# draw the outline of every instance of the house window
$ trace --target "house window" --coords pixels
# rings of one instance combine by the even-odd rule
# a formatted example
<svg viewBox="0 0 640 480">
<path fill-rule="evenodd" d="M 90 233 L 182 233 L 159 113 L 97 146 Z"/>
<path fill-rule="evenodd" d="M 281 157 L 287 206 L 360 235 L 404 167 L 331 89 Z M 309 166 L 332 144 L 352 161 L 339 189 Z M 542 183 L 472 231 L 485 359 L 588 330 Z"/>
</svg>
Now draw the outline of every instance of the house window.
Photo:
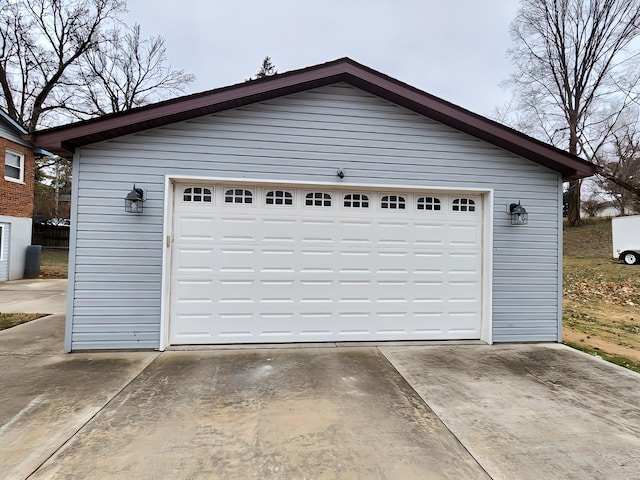
<svg viewBox="0 0 640 480">
<path fill-rule="evenodd" d="M 327 193 L 321 192 L 312 192 L 306 194 L 305 199 L 305 206 L 318 206 L 331 207 L 331 195 Z"/>
<path fill-rule="evenodd" d="M 266 197 L 266 205 L 293 205 L 293 197 L 292 193 L 285 191 L 275 190 L 277 191 L 271 191 L 267 192 Z"/>
<path fill-rule="evenodd" d="M 18 153 L 10 150 L 6 150 L 5 155 L 5 167 L 4 178 L 9 181 L 22 182 L 24 181 L 24 155 Z"/>
<path fill-rule="evenodd" d="M 406 203 L 405 198 L 401 196 L 393 195 L 383 196 L 381 199 L 381 209 L 405 209 Z"/>
<path fill-rule="evenodd" d="M 355 208 L 369 208 L 369 199 L 367 195 L 361 194 L 347 194 L 344 198 L 344 207 Z"/>
<path fill-rule="evenodd" d="M 440 211 L 441 209 L 441 203 L 439 199 L 434 197 L 420 197 L 417 201 L 417 210 Z"/>
<path fill-rule="evenodd" d="M 242 189 L 229 189 L 225 191 L 225 203 L 240 204 L 253 204 L 253 195 L 250 190 Z"/>
<path fill-rule="evenodd" d="M 473 199 L 463 198 L 453 199 L 452 210 L 456 212 L 475 212 L 475 202 Z"/>
<path fill-rule="evenodd" d="M 197 202 L 212 203 L 212 190 L 208 188 L 198 187 L 190 187 L 184 189 L 183 196 L 183 201 L 188 202 Z"/>
</svg>

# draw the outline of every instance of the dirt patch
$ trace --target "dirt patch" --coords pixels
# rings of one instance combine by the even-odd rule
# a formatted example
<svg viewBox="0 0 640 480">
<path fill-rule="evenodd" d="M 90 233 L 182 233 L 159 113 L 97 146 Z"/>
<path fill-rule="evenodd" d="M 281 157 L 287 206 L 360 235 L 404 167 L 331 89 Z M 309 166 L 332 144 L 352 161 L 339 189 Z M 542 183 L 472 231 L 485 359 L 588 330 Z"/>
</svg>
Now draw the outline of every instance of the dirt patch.
<svg viewBox="0 0 640 480">
<path fill-rule="evenodd" d="M 600 302 L 590 301 L 583 303 L 570 299 L 565 299 L 564 306 L 564 339 L 576 343 L 580 343 L 593 348 L 597 348 L 615 355 L 622 355 L 640 361 L 640 311 L 637 306 L 613 305 L 604 305 Z"/>
<path fill-rule="evenodd" d="M 616 344 L 600 338 L 576 331 L 568 327 L 563 327 L 563 340 L 574 344 L 581 345 L 605 352 L 610 354 L 627 358 L 636 362 L 640 362 L 640 351 L 632 348 Z"/>
</svg>

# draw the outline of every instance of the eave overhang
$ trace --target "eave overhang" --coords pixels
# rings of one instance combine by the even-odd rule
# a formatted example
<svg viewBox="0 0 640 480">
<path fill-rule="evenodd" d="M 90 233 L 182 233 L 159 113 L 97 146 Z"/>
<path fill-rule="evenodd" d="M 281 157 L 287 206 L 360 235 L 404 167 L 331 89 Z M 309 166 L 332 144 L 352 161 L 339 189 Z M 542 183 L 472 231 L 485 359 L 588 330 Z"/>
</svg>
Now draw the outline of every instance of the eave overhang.
<svg viewBox="0 0 640 480">
<path fill-rule="evenodd" d="M 82 146 L 190 119 L 332 84 L 344 82 L 473 136 L 561 173 L 564 180 L 574 180 L 594 175 L 597 171 L 597 166 L 578 157 L 415 88 L 347 58 L 252 81 L 173 99 L 124 112 L 37 132 L 24 137 L 39 147 L 64 157 L 71 157 L 75 149 Z"/>
</svg>

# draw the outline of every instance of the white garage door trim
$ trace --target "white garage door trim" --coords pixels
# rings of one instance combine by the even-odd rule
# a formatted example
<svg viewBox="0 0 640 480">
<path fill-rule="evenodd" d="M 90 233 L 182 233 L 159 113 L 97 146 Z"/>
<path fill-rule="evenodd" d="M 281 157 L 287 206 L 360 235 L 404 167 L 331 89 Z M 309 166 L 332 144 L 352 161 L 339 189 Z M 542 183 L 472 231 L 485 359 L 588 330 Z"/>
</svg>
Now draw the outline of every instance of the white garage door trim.
<svg viewBox="0 0 640 480">
<path fill-rule="evenodd" d="M 164 243 L 164 250 L 162 270 L 161 327 L 160 350 L 164 350 L 169 344 L 169 320 L 171 300 L 171 266 L 172 256 L 171 240 L 174 212 L 174 185 L 189 183 L 195 184 L 200 183 L 224 184 L 229 186 L 238 185 L 253 185 L 257 188 L 269 186 L 288 185 L 294 188 L 306 188 L 323 187 L 335 189 L 374 190 L 389 192 L 400 191 L 423 192 L 434 192 L 445 194 L 467 193 L 481 195 L 483 200 L 482 219 L 482 249 L 481 260 L 482 264 L 481 281 L 481 326 L 480 339 L 487 343 L 492 343 L 492 310 L 491 306 L 492 296 L 492 269 L 493 219 L 493 191 L 486 189 L 462 188 L 446 188 L 430 187 L 418 188 L 414 185 L 394 185 L 351 183 L 347 182 L 301 182 L 274 180 L 267 181 L 258 179 L 214 177 L 179 176 L 165 176 Z"/>
</svg>

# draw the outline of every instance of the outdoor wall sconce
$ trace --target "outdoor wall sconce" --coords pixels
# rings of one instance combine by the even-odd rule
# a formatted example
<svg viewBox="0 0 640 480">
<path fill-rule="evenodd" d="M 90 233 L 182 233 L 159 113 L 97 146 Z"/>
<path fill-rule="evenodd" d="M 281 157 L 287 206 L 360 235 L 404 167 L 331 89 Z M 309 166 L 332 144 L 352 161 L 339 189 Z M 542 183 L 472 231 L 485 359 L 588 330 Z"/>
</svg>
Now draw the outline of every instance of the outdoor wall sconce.
<svg viewBox="0 0 640 480">
<path fill-rule="evenodd" d="M 125 211 L 128 213 L 143 213 L 144 194 L 143 189 L 135 186 L 135 183 L 132 189 L 125 198 Z"/>
<path fill-rule="evenodd" d="M 512 203 L 509 205 L 508 212 L 511 218 L 511 225 L 526 225 L 528 222 L 528 213 L 524 207 L 522 207 L 520 201 L 517 203 Z"/>
<path fill-rule="evenodd" d="M 341 179 L 343 179 L 345 177 L 345 173 L 344 170 L 340 169 L 337 172 L 337 176 Z"/>
</svg>

